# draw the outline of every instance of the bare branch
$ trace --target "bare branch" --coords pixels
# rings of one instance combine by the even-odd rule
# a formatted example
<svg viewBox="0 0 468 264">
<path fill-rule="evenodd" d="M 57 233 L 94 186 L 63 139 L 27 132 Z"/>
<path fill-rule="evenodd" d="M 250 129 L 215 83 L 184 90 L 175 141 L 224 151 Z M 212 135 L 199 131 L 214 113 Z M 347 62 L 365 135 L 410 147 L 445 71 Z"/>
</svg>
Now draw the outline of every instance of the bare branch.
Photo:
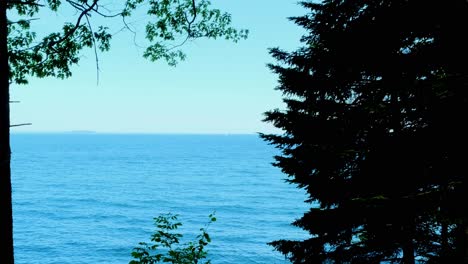
<svg viewBox="0 0 468 264">
<path fill-rule="evenodd" d="M 86 9 L 83 5 L 74 1 L 68 0 L 66 0 L 71 6 L 78 10 L 82 12 L 84 12 Z"/>
<path fill-rule="evenodd" d="M 89 12 L 93 10 L 93 9 L 97 4 L 98 0 L 94 0 L 92 5 L 89 6 L 89 8 L 83 10 L 81 14 L 79 16 L 75 25 L 73 29 L 72 29 L 60 39 L 56 41 L 49 43 L 49 47 L 53 46 L 62 42 L 72 35 L 73 34 L 74 34 L 79 27 L 81 23 L 81 21 L 83 17 L 88 15 Z M 75 2 L 67 0 L 70 3 L 74 2 L 72 3 L 76 4 Z"/>
<path fill-rule="evenodd" d="M 16 21 L 10 21 L 9 19 L 8 24 L 9 25 L 16 24 L 24 22 L 28 22 L 36 20 L 39 20 L 39 18 L 31 18 L 29 19 L 23 19 Z"/>
<path fill-rule="evenodd" d="M 189 37 L 191 36 L 191 27 L 194 22 L 195 22 L 197 15 L 197 11 L 196 4 L 195 0 L 192 0 L 193 16 L 191 21 L 190 22 L 187 16 L 186 12 L 184 12 L 184 16 L 188 26 L 187 29 Z M 185 44 L 185 41 L 184 42 Z"/>
<path fill-rule="evenodd" d="M 123 13 L 121 12 L 113 14 L 105 14 L 98 10 L 98 6 L 97 6 L 93 9 L 92 10 L 93 12 L 103 17 L 108 18 L 112 18 L 120 16 L 122 16 Z"/>
<path fill-rule="evenodd" d="M 190 38 L 191 37 L 189 33 L 186 38 L 180 43 L 176 45 L 171 45 L 173 46 L 166 50 L 170 51 L 174 49 L 178 48 L 184 45 Z"/>
<path fill-rule="evenodd" d="M 23 123 L 19 124 L 14 124 L 10 125 L 10 127 L 14 127 L 25 126 L 32 125 L 32 123 Z"/>
<path fill-rule="evenodd" d="M 190 25 L 194 22 L 197 16 L 197 13 L 196 4 L 195 0 L 192 0 L 192 6 L 194 14 L 193 18 L 191 22 L 188 24 Z"/>
</svg>

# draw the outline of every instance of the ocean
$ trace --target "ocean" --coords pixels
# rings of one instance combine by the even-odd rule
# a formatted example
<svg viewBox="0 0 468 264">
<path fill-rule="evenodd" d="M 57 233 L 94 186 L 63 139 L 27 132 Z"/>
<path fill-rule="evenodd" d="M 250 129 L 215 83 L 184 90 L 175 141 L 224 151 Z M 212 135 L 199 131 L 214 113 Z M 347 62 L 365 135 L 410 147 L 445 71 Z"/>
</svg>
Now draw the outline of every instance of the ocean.
<svg viewBox="0 0 468 264">
<path fill-rule="evenodd" d="M 285 182 L 285 175 L 270 164 L 278 150 L 264 142 L 256 135 L 170 135 L 69 133 L 41 134 L 16 133 L 12 135 L 12 171 L 15 253 L 16 264 L 53 264 L 128 263 L 132 258 L 130 252 L 140 242 L 149 242 L 151 234 L 155 230 L 153 218 L 163 213 L 178 214 L 183 225 L 179 231 L 190 241 L 208 221 L 208 215 L 214 211 L 218 220 L 207 228 L 212 240 L 207 249 L 213 264 L 242 263 L 288 263 L 283 256 L 266 243 L 279 239 L 300 239 L 306 237 L 306 232 L 289 224 L 308 210 L 308 205 L 303 202 L 306 198 L 305 192 Z"/>
</svg>

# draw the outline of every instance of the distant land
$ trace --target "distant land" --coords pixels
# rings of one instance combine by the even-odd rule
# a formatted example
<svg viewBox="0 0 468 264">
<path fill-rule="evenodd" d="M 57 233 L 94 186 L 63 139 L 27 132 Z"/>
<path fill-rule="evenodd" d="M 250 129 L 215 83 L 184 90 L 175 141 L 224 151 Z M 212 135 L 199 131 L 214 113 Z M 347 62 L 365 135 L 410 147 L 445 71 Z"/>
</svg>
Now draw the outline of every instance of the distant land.
<svg viewBox="0 0 468 264">
<path fill-rule="evenodd" d="M 11 133 L 12 134 L 96 134 L 100 132 L 88 130 L 80 130 L 62 131 L 20 131 L 16 130 L 16 131 L 12 130 Z"/>
<path fill-rule="evenodd" d="M 73 130 L 71 131 L 62 132 L 65 133 L 80 134 L 94 134 L 98 133 L 96 131 L 86 130 Z"/>
</svg>

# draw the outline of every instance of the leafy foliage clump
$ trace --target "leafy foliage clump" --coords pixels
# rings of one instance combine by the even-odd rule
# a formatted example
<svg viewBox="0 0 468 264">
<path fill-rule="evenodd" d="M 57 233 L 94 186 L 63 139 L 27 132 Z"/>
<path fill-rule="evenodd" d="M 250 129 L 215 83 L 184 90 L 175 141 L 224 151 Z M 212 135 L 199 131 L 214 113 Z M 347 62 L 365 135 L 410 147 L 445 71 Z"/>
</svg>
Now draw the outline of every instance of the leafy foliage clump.
<svg viewBox="0 0 468 264">
<path fill-rule="evenodd" d="M 9 1 L 7 7 L 9 16 L 8 21 L 8 43 L 10 74 L 10 82 L 18 84 L 28 84 L 28 78 L 32 76 L 40 78 L 48 77 L 67 78 L 72 75 L 72 66 L 78 64 L 83 50 L 87 48 L 93 48 L 96 53 L 110 50 L 112 36 L 109 25 L 119 25 L 123 28 L 117 32 L 125 30 L 135 33 L 143 29 L 134 28 L 127 20 L 136 12 L 145 12 L 146 25 L 144 29 L 144 36 L 146 40 L 143 57 L 152 61 L 165 60 L 170 66 L 174 66 L 185 59 L 186 55 L 182 48 L 187 42 L 199 39 L 215 39 L 222 38 L 235 42 L 247 38 L 248 30 L 234 28 L 231 24 L 232 20 L 230 14 L 212 7 L 209 0 L 127 0 L 115 1 L 112 5 L 102 0 L 85 0 L 73 1 L 49 0 L 40 4 L 33 1 Z M 59 13 L 65 11 L 71 12 L 62 28 L 54 32 L 49 32 L 42 36 L 38 36 L 34 26 L 41 16 L 45 16 L 51 13 Z M 108 25 L 100 24 L 99 21 L 109 21 Z M 117 8 L 117 12 L 111 11 L 108 7 Z M 63 8 L 64 3 L 69 4 Z M 96 17 L 98 21 L 96 26 Z"/>
<path fill-rule="evenodd" d="M 204 248 L 212 241 L 207 231 L 208 226 L 217 220 L 213 213 L 209 215 L 209 221 L 205 227 L 200 228 L 200 232 L 193 241 L 181 244 L 182 234 L 176 232 L 177 229 L 182 226 L 182 223 L 178 221 L 178 215 L 167 213 L 154 218 L 156 229 L 155 233 L 151 237 L 151 241 L 152 243 L 140 242 L 138 247 L 134 248 L 131 254 L 136 260 L 130 261 L 130 264 L 148 264 L 161 263 L 186 264 L 208 264 L 212 262 L 207 259 L 208 251 Z"/>
</svg>

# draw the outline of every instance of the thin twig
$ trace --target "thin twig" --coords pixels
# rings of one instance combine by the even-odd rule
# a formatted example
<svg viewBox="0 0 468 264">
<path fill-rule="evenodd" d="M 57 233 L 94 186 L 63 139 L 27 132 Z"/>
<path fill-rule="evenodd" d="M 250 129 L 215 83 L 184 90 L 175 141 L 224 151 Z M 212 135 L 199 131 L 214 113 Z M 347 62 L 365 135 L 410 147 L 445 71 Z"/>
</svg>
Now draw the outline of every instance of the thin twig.
<svg viewBox="0 0 468 264">
<path fill-rule="evenodd" d="M 92 27 L 88 17 L 86 15 L 85 19 L 86 18 L 87 23 L 92 35 L 93 46 L 95 55 L 96 69 L 97 86 L 98 84 L 99 86 L 99 80 L 100 74 L 99 76 L 100 71 L 99 64 L 99 60 L 97 48 L 96 41 Z"/>
</svg>

